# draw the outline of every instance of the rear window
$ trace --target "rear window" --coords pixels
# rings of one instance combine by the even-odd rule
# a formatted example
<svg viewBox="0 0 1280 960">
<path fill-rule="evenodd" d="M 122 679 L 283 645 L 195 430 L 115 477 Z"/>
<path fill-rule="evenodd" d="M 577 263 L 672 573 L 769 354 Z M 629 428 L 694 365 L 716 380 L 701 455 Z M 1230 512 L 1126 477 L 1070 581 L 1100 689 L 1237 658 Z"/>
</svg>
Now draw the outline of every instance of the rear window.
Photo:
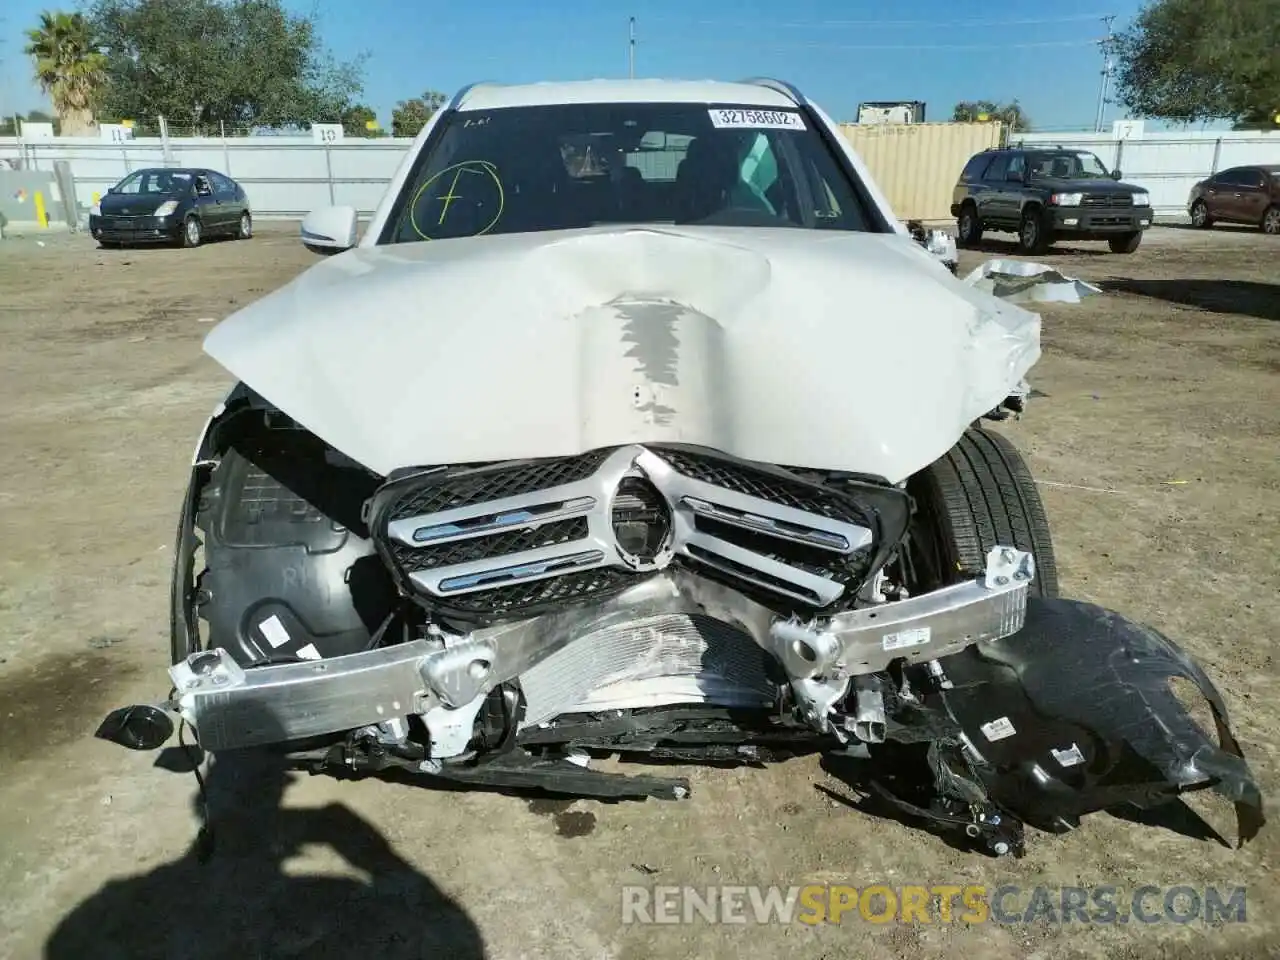
<svg viewBox="0 0 1280 960">
<path fill-rule="evenodd" d="M 611 103 L 516 107 L 456 113 L 443 118 L 443 129 L 434 132 L 398 203 L 383 242 L 407 242 L 496 234 L 572 229 L 612 223 L 694 224 L 857 231 L 880 230 L 863 194 L 833 154 L 829 145 L 801 111 L 685 103 Z"/>
</svg>

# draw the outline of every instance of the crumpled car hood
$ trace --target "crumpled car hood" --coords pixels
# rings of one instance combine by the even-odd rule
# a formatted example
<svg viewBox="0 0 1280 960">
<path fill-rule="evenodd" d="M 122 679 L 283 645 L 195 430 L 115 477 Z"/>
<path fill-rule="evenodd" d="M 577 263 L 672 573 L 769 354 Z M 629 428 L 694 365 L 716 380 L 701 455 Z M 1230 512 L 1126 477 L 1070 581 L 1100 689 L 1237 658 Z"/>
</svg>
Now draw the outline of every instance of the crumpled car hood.
<svg viewBox="0 0 1280 960">
<path fill-rule="evenodd" d="M 324 261 L 282 288 L 222 321 L 206 338 L 205 351 L 256 392 L 346 455 L 381 474 L 408 466 L 567 455 L 614 444 L 667 441 L 706 445 L 743 458 L 795 466 L 857 471 L 900 481 L 946 452 L 969 423 L 1005 400 L 1039 356 L 1040 317 L 954 279 L 920 246 L 900 235 L 748 228 L 609 227 L 358 248 Z"/>
</svg>

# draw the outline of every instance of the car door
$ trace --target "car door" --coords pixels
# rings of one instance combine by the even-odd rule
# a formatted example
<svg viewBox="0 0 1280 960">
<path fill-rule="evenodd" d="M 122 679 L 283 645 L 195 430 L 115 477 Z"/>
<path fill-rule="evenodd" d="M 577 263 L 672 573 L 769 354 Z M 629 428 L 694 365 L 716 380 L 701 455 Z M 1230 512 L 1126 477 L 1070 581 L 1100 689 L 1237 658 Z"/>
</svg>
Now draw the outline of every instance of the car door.
<svg viewBox="0 0 1280 960">
<path fill-rule="evenodd" d="M 236 187 L 234 183 L 224 176 L 211 170 L 209 175 L 214 186 L 220 220 L 220 230 L 227 232 L 236 232 L 242 206 L 238 200 Z"/>
<path fill-rule="evenodd" d="M 982 181 L 975 189 L 975 200 L 978 206 L 979 218 L 985 223 L 1007 223 L 1010 218 L 1003 195 L 1007 187 L 1007 183 L 1005 179 L 1009 163 L 1009 154 L 1003 153 L 996 155 L 983 173 Z"/>
<path fill-rule="evenodd" d="M 1243 168 L 1240 172 L 1233 193 L 1233 206 L 1239 222 L 1251 224 L 1259 224 L 1271 202 L 1269 183 L 1267 175 L 1263 170 L 1255 168 Z"/>
<path fill-rule="evenodd" d="M 1235 167 L 1215 174 L 1208 182 L 1204 194 L 1204 201 L 1211 217 L 1216 220 L 1230 222 L 1236 219 L 1234 194 L 1238 185 L 1235 178 L 1239 172 Z"/>
<path fill-rule="evenodd" d="M 194 193 L 194 206 L 201 223 L 203 231 L 207 234 L 217 233 L 222 230 L 222 215 L 219 209 L 218 200 L 213 184 L 208 176 L 202 173 L 195 176 L 193 185 Z"/>
<path fill-rule="evenodd" d="M 1020 222 L 1027 177 L 1027 158 L 1025 153 L 1015 152 L 1008 155 L 1008 162 L 998 200 L 999 207 L 1002 218 L 1009 222 Z"/>
</svg>

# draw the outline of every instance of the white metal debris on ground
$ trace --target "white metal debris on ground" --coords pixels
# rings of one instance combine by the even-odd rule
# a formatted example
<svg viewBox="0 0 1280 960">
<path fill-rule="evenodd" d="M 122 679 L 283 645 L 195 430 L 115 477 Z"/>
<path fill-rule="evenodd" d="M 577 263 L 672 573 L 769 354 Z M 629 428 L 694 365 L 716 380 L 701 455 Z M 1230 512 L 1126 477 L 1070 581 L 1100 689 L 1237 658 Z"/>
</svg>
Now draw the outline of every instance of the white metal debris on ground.
<svg viewBox="0 0 1280 960">
<path fill-rule="evenodd" d="M 1009 302 L 1047 302 L 1078 303 L 1083 297 L 1102 292 L 1100 288 L 1080 280 L 1067 277 L 1054 268 L 1043 264 L 1009 259 L 993 259 L 983 263 L 965 277 L 964 282 Z"/>
</svg>

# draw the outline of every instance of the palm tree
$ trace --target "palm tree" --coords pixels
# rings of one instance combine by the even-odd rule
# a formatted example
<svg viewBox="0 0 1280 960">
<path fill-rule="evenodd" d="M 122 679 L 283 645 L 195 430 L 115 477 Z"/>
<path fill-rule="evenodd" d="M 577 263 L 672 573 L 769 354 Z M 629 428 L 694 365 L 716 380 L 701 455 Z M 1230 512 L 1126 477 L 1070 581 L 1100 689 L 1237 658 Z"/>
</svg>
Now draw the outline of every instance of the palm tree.
<svg viewBox="0 0 1280 960">
<path fill-rule="evenodd" d="M 49 95 L 59 119 L 63 135 L 72 136 L 91 134 L 95 127 L 93 108 L 97 94 L 105 78 L 106 57 L 96 48 L 90 26 L 81 13 L 46 12 L 41 13 L 40 26 L 25 31 L 29 41 L 24 52 L 33 58 L 35 76 L 44 92 Z"/>
</svg>

